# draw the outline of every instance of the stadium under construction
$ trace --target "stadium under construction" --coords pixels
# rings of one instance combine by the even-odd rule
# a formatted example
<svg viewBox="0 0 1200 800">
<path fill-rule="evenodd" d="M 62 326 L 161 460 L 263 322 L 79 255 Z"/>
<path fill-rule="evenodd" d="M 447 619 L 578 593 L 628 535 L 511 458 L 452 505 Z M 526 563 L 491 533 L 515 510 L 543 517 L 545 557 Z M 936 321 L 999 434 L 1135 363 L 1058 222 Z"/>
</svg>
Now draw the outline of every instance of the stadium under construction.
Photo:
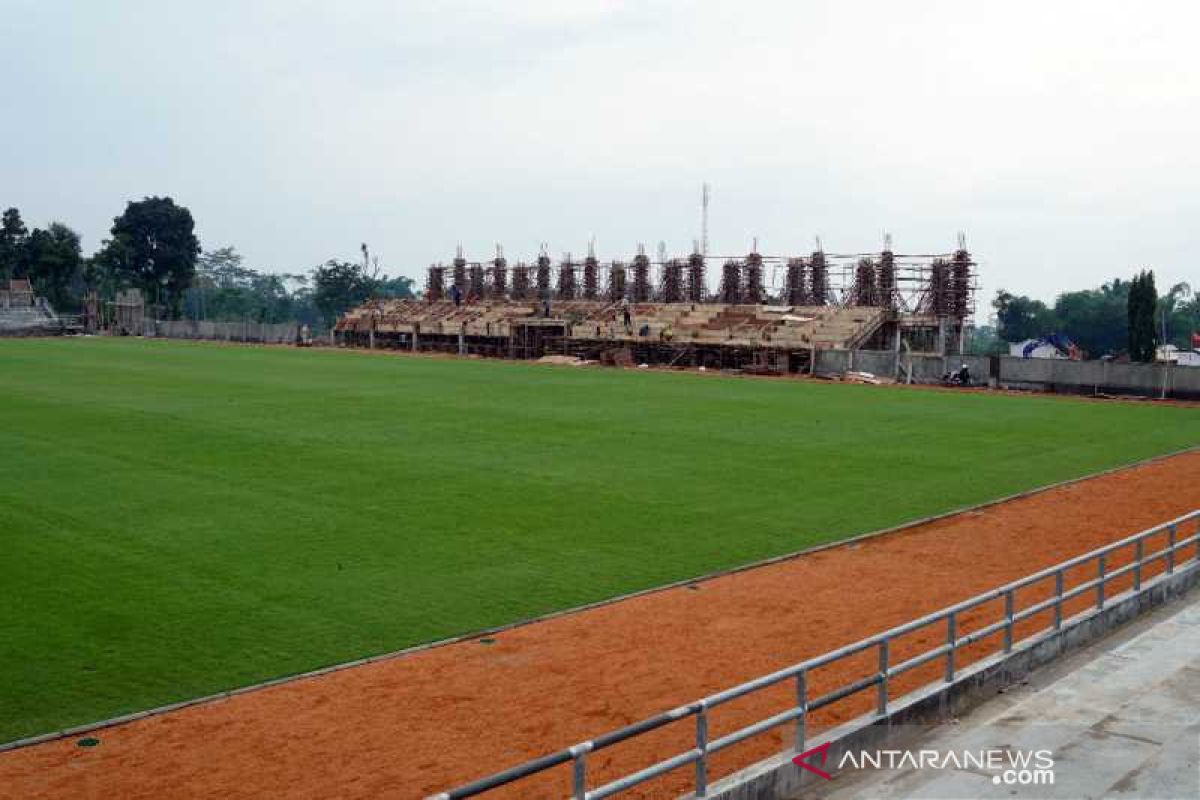
<svg viewBox="0 0 1200 800">
<path fill-rule="evenodd" d="M 637 364 L 731 368 L 770 373 L 811 371 L 817 349 L 874 349 L 945 355 L 962 352 L 964 321 L 972 315 L 977 287 L 975 264 L 960 235 L 958 249 L 948 253 L 898 254 L 887 241 L 881 253 L 833 254 L 819 249 L 804 257 L 766 256 L 756 250 L 737 258 L 704 256 L 698 250 L 685 258 L 668 258 L 663 247 L 653 261 L 641 246 L 630 262 L 599 262 L 591 246 L 587 257 L 577 262 L 567 253 L 556 266 L 543 247 L 535 262 L 509 265 L 500 247 L 490 262 L 470 262 L 460 249 L 451 265 L 430 266 L 422 299 L 372 300 L 342 316 L 334 328 L 339 345 L 523 359 L 560 355 L 620 365 Z M 707 280 L 709 264 L 719 264 L 719 286 L 711 292 Z"/>
</svg>

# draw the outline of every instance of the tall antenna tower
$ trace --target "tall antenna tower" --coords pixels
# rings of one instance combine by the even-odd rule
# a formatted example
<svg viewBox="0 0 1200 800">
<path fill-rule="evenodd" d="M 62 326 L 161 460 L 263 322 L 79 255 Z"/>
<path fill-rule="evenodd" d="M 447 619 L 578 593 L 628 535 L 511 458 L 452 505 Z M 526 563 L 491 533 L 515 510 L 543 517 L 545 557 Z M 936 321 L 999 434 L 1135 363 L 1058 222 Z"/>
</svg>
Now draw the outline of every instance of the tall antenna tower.
<svg viewBox="0 0 1200 800">
<path fill-rule="evenodd" d="M 701 243 L 701 251 L 702 255 L 707 256 L 709 251 L 708 224 L 708 213 L 710 197 L 710 185 L 706 182 L 702 184 L 702 220 Z"/>
</svg>

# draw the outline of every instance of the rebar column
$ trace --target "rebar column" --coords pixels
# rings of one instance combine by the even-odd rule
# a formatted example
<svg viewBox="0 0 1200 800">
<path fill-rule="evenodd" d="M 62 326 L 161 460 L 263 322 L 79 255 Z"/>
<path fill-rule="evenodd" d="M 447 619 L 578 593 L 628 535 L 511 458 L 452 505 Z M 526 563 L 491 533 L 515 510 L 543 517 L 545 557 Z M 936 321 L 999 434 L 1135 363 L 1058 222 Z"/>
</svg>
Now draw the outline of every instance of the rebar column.
<svg viewBox="0 0 1200 800">
<path fill-rule="evenodd" d="M 496 299 L 503 299 L 507 292 L 507 263 L 505 258 L 501 256 L 494 259 L 492 263 L 490 279 L 490 296 Z"/>
<path fill-rule="evenodd" d="M 742 294 L 744 303 L 757 305 L 765 302 L 765 293 L 762 256 L 756 252 L 752 252 L 747 256 L 745 264 L 745 286 Z"/>
<path fill-rule="evenodd" d="M 877 297 L 879 306 L 888 310 L 894 310 L 896 306 L 896 278 L 894 253 L 890 249 L 882 251 L 878 267 L 877 284 Z"/>
<path fill-rule="evenodd" d="M 686 293 L 688 302 L 697 303 L 704 303 L 706 298 L 705 271 L 704 256 L 697 251 L 689 255 L 688 264 Z"/>
<path fill-rule="evenodd" d="M 969 313 L 970 309 L 971 256 L 966 249 L 958 249 L 952 258 L 948 292 L 948 311 L 950 315 L 960 320 L 964 319 Z"/>
<path fill-rule="evenodd" d="M 467 297 L 469 286 L 467 271 L 467 260 L 461 256 L 461 250 L 459 254 L 453 261 L 453 285 L 457 287 L 462 297 Z"/>
<path fill-rule="evenodd" d="M 536 279 L 537 297 L 544 300 L 550 298 L 550 278 L 551 262 L 548 256 L 543 254 L 537 258 L 536 275 Z"/>
<path fill-rule="evenodd" d="M 685 262 L 679 259 L 672 259 L 664 264 L 660 288 L 660 298 L 662 303 L 678 303 L 684 300 L 683 274 Z"/>
<path fill-rule="evenodd" d="M 445 286 L 444 279 L 445 267 L 438 265 L 432 265 L 429 267 L 426 288 L 426 295 L 430 301 L 438 301 L 444 299 L 445 295 Z"/>
<path fill-rule="evenodd" d="M 577 291 L 576 282 L 575 265 L 568 256 L 561 264 L 559 269 L 558 286 L 558 298 L 562 300 L 575 300 Z"/>
<path fill-rule="evenodd" d="M 650 270 L 650 259 L 643 253 L 639 253 L 634 259 L 632 264 L 633 278 L 632 295 L 631 300 L 636 303 L 645 303 L 650 301 L 651 297 Z"/>
<path fill-rule="evenodd" d="M 613 262 L 610 268 L 609 275 L 609 287 L 608 294 L 610 302 L 618 302 L 626 296 L 626 266 L 621 262 Z"/>
<path fill-rule="evenodd" d="M 583 298 L 589 300 L 593 300 L 597 298 L 598 292 L 598 262 L 594 255 L 590 255 L 584 260 L 583 271 Z"/>
<path fill-rule="evenodd" d="M 826 306 L 828 299 L 828 269 L 825 254 L 819 250 L 813 252 L 810 258 L 810 294 L 809 301 L 812 306 Z"/>
<path fill-rule="evenodd" d="M 741 264 L 735 260 L 727 260 L 723 266 L 721 285 L 719 295 L 720 302 L 728 304 L 737 304 L 741 302 Z"/>
<path fill-rule="evenodd" d="M 940 317 L 948 315 L 951 306 L 950 289 L 950 266 L 945 259 L 937 258 L 931 263 L 929 280 L 927 291 L 926 312 Z"/>
<path fill-rule="evenodd" d="M 785 283 L 784 300 L 787 305 L 800 306 L 806 305 L 806 294 L 804 282 L 804 262 L 802 258 L 794 257 L 788 259 Z"/>
</svg>

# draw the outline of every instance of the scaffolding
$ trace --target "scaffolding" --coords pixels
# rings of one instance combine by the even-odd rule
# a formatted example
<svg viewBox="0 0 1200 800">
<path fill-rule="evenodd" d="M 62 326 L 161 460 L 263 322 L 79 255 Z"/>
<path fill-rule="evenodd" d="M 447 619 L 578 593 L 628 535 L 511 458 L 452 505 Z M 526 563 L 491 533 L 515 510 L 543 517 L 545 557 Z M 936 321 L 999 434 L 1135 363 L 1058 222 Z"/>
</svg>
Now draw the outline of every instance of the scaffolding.
<svg viewBox="0 0 1200 800">
<path fill-rule="evenodd" d="M 591 245 L 582 265 L 566 253 L 555 276 L 544 245 L 533 266 L 521 261 L 509 268 L 500 248 L 488 267 L 468 262 L 459 249 L 451 268 L 438 263 L 429 266 L 424 297 L 432 302 L 446 298 L 449 285 L 458 286 L 464 298 L 525 301 L 531 299 L 631 301 L 637 303 L 702 303 L 712 301 L 724 304 L 859 307 L 880 308 L 891 314 L 947 318 L 956 326 L 974 314 L 978 289 L 976 264 L 961 238 L 957 249 L 945 253 L 903 254 L 894 252 L 888 238 L 882 251 L 873 253 L 828 253 L 820 246 L 807 256 L 769 256 L 754 250 L 744 257 L 708 256 L 696 250 L 685 259 L 669 258 L 663 245 L 654 262 L 640 245 L 632 262 L 598 260 Z M 713 264 L 720 264 L 718 288 L 714 296 L 707 291 L 707 273 Z"/>
</svg>

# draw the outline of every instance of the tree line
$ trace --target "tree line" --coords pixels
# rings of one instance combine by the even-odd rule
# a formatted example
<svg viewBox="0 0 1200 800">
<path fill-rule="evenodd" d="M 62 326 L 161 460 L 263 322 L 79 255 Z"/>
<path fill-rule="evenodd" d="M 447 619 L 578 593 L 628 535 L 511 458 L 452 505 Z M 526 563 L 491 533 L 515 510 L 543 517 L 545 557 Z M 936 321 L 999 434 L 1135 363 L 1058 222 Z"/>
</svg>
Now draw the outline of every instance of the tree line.
<svg viewBox="0 0 1200 800">
<path fill-rule="evenodd" d="M 138 289 L 161 318 L 223 321 L 284 322 L 292 320 L 326 328 L 347 310 L 374 297 L 413 297 L 413 281 L 405 276 L 388 277 L 362 244 L 363 262 L 331 259 L 303 273 L 274 273 L 247 267 L 242 256 L 231 245 L 205 251 L 196 235 L 192 212 L 169 197 L 149 197 L 128 203 L 122 214 L 114 218 L 109 237 L 90 258 L 83 256 L 79 234 L 62 222 L 28 230 L 18 208 L 7 208 L 0 219 L 0 285 L 12 278 L 30 280 L 37 294 L 46 298 L 58 312 L 81 313 L 89 294 L 95 292 L 100 302 L 110 301 L 123 289 Z"/>
<path fill-rule="evenodd" d="M 1173 285 L 1162 297 L 1157 294 L 1153 271 L 1139 272 L 1132 280 L 1113 279 L 1096 288 L 1062 293 L 1051 306 L 1035 299 L 1000 290 L 991 304 L 997 315 L 995 329 L 983 329 L 976 348 L 980 352 L 1007 352 L 1007 344 L 1058 334 L 1066 335 L 1091 358 L 1128 355 L 1132 361 L 1154 361 L 1156 346 L 1167 343 L 1190 350 L 1193 334 L 1200 331 L 1200 295 L 1193 294 L 1187 283 Z"/>
<path fill-rule="evenodd" d="M 297 321 L 327 328 L 345 311 L 374 297 L 413 297 L 413 280 L 402 276 L 389 278 L 370 257 L 365 243 L 362 262 L 331 259 L 303 273 L 278 273 L 249 268 L 233 246 L 202 250 L 191 212 L 168 197 L 151 197 L 129 202 L 121 215 L 115 218 L 108 237 L 91 257 L 82 256 L 80 236 L 61 221 L 28 231 L 17 208 L 7 209 L 0 220 L 0 285 L 12 278 L 29 278 L 37 292 L 61 312 L 79 313 L 88 294 L 94 291 L 101 301 L 112 300 L 121 289 L 138 288 L 161 317 L 222 321 L 282 322 Z M 1007 344 L 1057 333 L 1066 335 L 1091 357 L 1128 355 L 1132 360 L 1153 360 L 1155 346 L 1166 341 L 1182 348 L 1190 348 L 1192 334 L 1200 331 L 1200 297 L 1182 282 L 1160 297 L 1156 292 L 1153 273 L 1145 270 L 1132 280 L 1113 279 L 1097 288 L 1061 293 L 1052 305 L 1000 289 L 992 303 L 998 324 L 979 328 L 973 347 L 974 352 L 1006 352 Z"/>
</svg>

